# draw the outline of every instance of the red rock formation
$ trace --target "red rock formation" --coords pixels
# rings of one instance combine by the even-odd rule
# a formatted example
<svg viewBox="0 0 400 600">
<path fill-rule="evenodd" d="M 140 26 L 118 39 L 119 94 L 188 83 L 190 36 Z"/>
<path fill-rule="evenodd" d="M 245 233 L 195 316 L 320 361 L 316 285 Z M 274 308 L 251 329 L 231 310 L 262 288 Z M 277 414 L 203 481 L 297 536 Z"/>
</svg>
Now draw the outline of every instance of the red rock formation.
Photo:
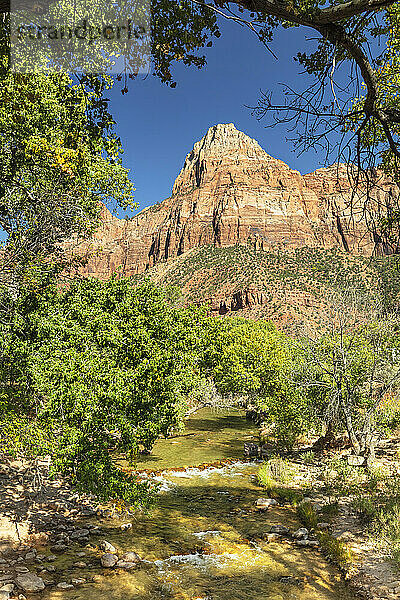
<svg viewBox="0 0 400 600">
<path fill-rule="evenodd" d="M 352 198 L 346 169 L 342 164 L 303 176 L 281 161 L 270 157 L 257 142 L 235 128 L 233 123 L 213 126 L 187 156 L 183 167 L 174 184 L 171 197 L 156 205 L 146 209 L 129 221 L 117 219 L 104 209 L 102 226 L 89 244 L 82 245 L 81 250 L 94 252 L 85 269 L 86 274 L 107 277 L 118 269 L 128 275 L 140 273 L 157 263 L 182 254 L 194 247 L 210 244 L 222 246 L 250 243 L 257 249 L 275 249 L 280 247 L 289 250 L 302 246 L 337 247 L 356 253 L 367 254 L 372 251 L 373 242 L 365 227 L 361 206 L 364 199 L 362 190 Z M 378 199 L 393 187 L 385 181 L 375 194 Z"/>
</svg>

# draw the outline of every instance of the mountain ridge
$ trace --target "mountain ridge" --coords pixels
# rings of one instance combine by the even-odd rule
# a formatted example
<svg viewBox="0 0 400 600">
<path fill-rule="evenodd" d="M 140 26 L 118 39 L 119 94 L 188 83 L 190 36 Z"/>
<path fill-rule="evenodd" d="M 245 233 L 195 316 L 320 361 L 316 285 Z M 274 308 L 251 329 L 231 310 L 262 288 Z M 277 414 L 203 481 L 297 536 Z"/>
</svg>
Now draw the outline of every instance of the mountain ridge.
<svg viewBox="0 0 400 600">
<path fill-rule="evenodd" d="M 129 220 L 115 218 L 104 206 L 102 213 L 102 225 L 90 241 L 80 245 L 79 252 L 89 257 L 82 273 L 105 278 L 117 271 L 129 276 L 142 273 L 163 261 L 174 259 L 197 247 L 212 245 L 219 247 L 250 244 L 255 250 L 274 251 L 280 249 L 291 251 L 303 247 L 337 248 L 355 254 L 370 255 L 377 246 L 363 219 L 363 189 L 353 194 L 346 165 L 335 165 L 303 175 L 265 152 L 256 140 L 237 130 L 233 123 L 212 126 L 186 156 L 183 166 L 174 183 L 170 197 L 142 211 Z M 394 193 L 392 183 L 383 179 L 375 194 L 368 200 L 379 204 L 385 194 Z"/>
</svg>

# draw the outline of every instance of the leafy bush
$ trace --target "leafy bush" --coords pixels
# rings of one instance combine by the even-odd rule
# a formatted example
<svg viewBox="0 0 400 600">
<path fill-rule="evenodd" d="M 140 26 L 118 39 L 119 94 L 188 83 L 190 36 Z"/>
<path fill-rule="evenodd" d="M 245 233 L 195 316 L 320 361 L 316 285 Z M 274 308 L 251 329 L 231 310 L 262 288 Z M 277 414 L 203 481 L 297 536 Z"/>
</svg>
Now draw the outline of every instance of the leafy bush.
<svg viewBox="0 0 400 600">
<path fill-rule="evenodd" d="M 315 458 L 315 453 L 311 450 L 308 451 L 303 453 L 300 456 L 301 461 L 305 464 L 311 464 L 314 462 Z"/>
<path fill-rule="evenodd" d="M 359 487 L 365 480 L 365 471 L 361 468 L 350 466 L 344 458 L 336 457 L 327 464 L 322 476 L 323 481 L 325 485 L 325 489 L 327 494 L 335 498 L 342 496 L 348 496 L 357 493 Z"/>
<path fill-rule="evenodd" d="M 315 511 L 311 502 L 307 501 L 308 502 L 302 502 L 298 505 L 296 509 L 297 515 L 301 523 L 305 525 L 309 529 L 315 529 L 317 525 L 318 519 L 317 515 Z"/>
<path fill-rule="evenodd" d="M 282 485 L 286 485 L 291 483 L 295 474 L 295 470 L 292 464 L 288 461 L 281 457 L 275 457 L 267 460 L 260 468 L 258 474 L 258 478 L 262 485 L 267 486 L 269 481 L 270 482 L 278 483 Z"/>
<path fill-rule="evenodd" d="M 323 531 L 317 531 L 317 538 L 320 544 L 323 554 L 344 571 L 348 573 L 354 561 L 351 549 L 344 543 L 337 539 L 327 532 Z"/>
</svg>

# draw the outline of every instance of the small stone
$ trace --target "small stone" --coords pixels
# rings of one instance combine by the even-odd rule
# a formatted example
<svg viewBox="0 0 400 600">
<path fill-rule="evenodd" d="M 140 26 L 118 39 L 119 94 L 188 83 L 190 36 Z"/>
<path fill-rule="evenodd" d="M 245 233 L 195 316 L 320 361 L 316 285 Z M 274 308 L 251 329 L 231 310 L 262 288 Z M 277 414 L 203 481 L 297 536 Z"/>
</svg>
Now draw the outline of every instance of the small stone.
<svg viewBox="0 0 400 600">
<path fill-rule="evenodd" d="M 308 533 L 309 533 L 307 528 L 300 528 L 295 532 L 293 533 L 293 537 L 298 540 L 305 539 L 308 537 Z"/>
<path fill-rule="evenodd" d="M 255 505 L 256 503 L 257 508 L 264 510 L 265 510 L 272 506 L 276 506 L 278 503 L 275 499 L 269 498 L 260 498 L 256 500 Z"/>
<path fill-rule="evenodd" d="M 48 565 L 45 570 L 50 573 L 54 573 L 56 571 L 56 567 L 53 565 Z"/>
<path fill-rule="evenodd" d="M 49 562 L 54 562 L 57 558 L 57 556 L 55 555 L 50 555 L 46 557 L 46 560 Z"/>
<path fill-rule="evenodd" d="M 321 522 L 317 523 L 317 528 L 321 529 L 322 530 L 326 530 L 330 528 L 331 527 L 330 523 L 326 522 Z"/>
<path fill-rule="evenodd" d="M 23 566 L 16 566 L 15 569 L 16 572 L 19 573 L 23 574 L 25 573 L 29 573 L 29 569 L 27 567 Z"/>
<path fill-rule="evenodd" d="M 344 531 L 333 535 L 335 538 L 341 541 L 353 541 L 355 538 L 354 534 L 350 531 Z"/>
<path fill-rule="evenodd" d="M 289 529 L 287 527 L 280 524 L 276 524 L 278 525 L 272 525 L 270 528 L 270 533 L 277 533 L 281 535 L 286 535 L 290 533 Z"/>
<path fill-rule="evenodd" d="M 279 578 L 279 580 L 280 582 L 286 584 L 297 585 L 301 582 L 300 581 L 298 578 L 291 576 L 283 576 Z"/>
<path fill-rule="evenodd" d="M 81 585 L 87 582 L 85 578 L 72 578 L 71 581 L 71 583 L 75 586 Z"/>
<path fill-rule="evenodd" d="M 101 564 L 102 566 L 107 568 L 111 568 L 115 566 L 118 560 L 118 558 L 115 554 L 111 553 L 106 553 L 102 555 L 101 560 Z"/>
<path fill-rule="evenodd" d="M 0 591 L 5 591 L 10 593 L 13 592 L 14 588 L 14 584 L 10 583 L 5 585 L 0 588 Z"/>
<path fill-rule="evenodd" d="M 7 561 L 5 559 L 1 558 L 0 559 L 0 565 L 7 565 Z"/>
<path fill-rule="evenodd" d="M 137 563 L 141 562 L 141 559 L 137 553 L 133 551 L 130 551 L 123 554 L 124 555 L 120 558 L 124 561 L 128 562 Z"/>
<path fill-rule="evenodd" d="M 269 533 L 267 534 L 266 534 L 265 538 L 268 543 L 273 542 L 279 541 L 281 540 L 281 536 L 277 533 Z"/>
<path fill-rule="evenodd" d="M 25 559 L 28 561 L 31 561 L 35 559 L 37 555 L 37 554 L 36 550 L 33 550 L 29 552 L 25 555 Z"/>
<path fill-rule="evenodd" d="M 85 538 L 89 536 L 90 534 L 89 530 L 87 529 L 80 529 L 76 531 L 72 533 L 71 532 L 70 538 L 73 539 Z"/>
<path fill-rule="evenodd" d="M 296 543 L 297 546 L 306 547 L 317 547 L 319 546 L 319 542 L 317 540 L 313 540 L 301 539 L 302 540 L 297 540 Z"/>
<path fill-rule="evenodd" d="M 82 561 L 78 561 L 74 563 L 73 562 L 73 566 L 77 568 L 82 568 L 82 569 L 87 567 L 87 563 Z"/>
<path fill-rule="evenodd" d="M 121 560 L 119 560 L 116 565 L 118 568 L 122 568 L 128 570 L 133 568 L 137 566 L 137 563 Z"/>
<path fill-rule="evenodd" d="M 75 588 L 74 587 L 74 585 L 66 582 L 59 582 L 56 587 L 59 589 L 63 590 L 67 590 Z"/>
<path fill-rule="evenodd" d="M 32 592 L 32 593 L 41 591 L 45 589 L 45 585 L 43 580 L 34 573 L 27 573 L 25 574 L 21 574 L 17 576 L 16 580 L 17 586 L 21 588 L 24 591 L 28 592 Z"/>
<path fill-rule="evenodd" d="M 79 552 L 77 552 L 75 553 L 77 557 L 82 558 L 86 556 L 86 553 L 81 551 Z"/>
<path fill-rule="evenodd" d="M 18 599 L 19 600 L 27 600 L 27 599 L 23 594 L 19 594 Z"/>
<path fill-rule="evenodd" d="M 91 529 L 91 533 L 97 535 L 101 533 L 102 533 L 102 528 L 99 526 L 93 526 Z"/>
<path fill-rule="evenodd" d="M 126 524 L 121 524 L 120 528 L 123 532 L 124 531 L 128 530 L 132 528 L 132 523 L 124 523 Z"/>
<path fill-rule="evenodd" d="M 101 542 L 100 547 L 104 552 L 113 554 L 117 553 L 117 551 L 115 547 L 109 542 L 105 540 Z"/>
<path fill-rule="evenodd" d="M 365 462 L 365 458 L 362 456 L 353 455 L 349 455 L 347 458 L 347 463 L 348 461 L 349 466 L 360 466 L 364 465 Z"/>
<path fill-rule="evenodd" d="M 58 544 L 56 545 L 51 547 L 51 551 L 57 554 L 61 554 L 67 551 L 68 550 L 68 546 L 64 544 Z"/>
</svg>

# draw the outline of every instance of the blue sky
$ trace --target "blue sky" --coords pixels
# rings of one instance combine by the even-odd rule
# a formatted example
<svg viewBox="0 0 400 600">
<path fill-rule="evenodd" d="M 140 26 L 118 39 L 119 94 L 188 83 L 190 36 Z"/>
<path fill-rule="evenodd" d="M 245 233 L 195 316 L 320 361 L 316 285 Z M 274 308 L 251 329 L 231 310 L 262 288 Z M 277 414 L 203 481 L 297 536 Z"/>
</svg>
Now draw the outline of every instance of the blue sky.
<svg viewBox="0 0 400 600">
<path fill-rule="evenodd" d="M 306 37 L 315 37 L 315 33 L 302 28 L 294 28 L 282 31 L 271 45 L 279 60 L 274 59 L 251 32 L 233 23 L 223 22 L 221 26 L 222 36 L 214 41 L 213 47 L 206 50 L 208 65 L 200 70 L 177 64 L 173 71 L 177 84 L 176 89 L 170 89 L 151 75 L 129 82 L 129 93 L 122 97 L 119 86 L 111 91 L 111 111 L 118 124 L 117 128 L 125 149 L 123 158 L 125 166 L 131 169 L 131 175 L 136 188 L 135 197 L 140 209 L 169 197 L 174 180 L 182 166 L 185 157 L 195 142 L 203 136 L 209 127 L 217 123 L 233 122 L 238 128 L 257 140 L 268 153 L 304 173 L 309 172 L 321 165 L 322 156 L 317 156 L 313 150 L 297 159 L 291 144 L 286 141 L 288 133 L 284 126 L 265 129 L 265 123 L 257 121 L 246 106 L 256 106 L 261 90 L 273 89 L 279 93 L 279 83 L 285 82 L 300 89 L 305 85 L 305 76 L 293 58 L 299 50 L 312 50 L 315 44 Z"/>
</svg>

